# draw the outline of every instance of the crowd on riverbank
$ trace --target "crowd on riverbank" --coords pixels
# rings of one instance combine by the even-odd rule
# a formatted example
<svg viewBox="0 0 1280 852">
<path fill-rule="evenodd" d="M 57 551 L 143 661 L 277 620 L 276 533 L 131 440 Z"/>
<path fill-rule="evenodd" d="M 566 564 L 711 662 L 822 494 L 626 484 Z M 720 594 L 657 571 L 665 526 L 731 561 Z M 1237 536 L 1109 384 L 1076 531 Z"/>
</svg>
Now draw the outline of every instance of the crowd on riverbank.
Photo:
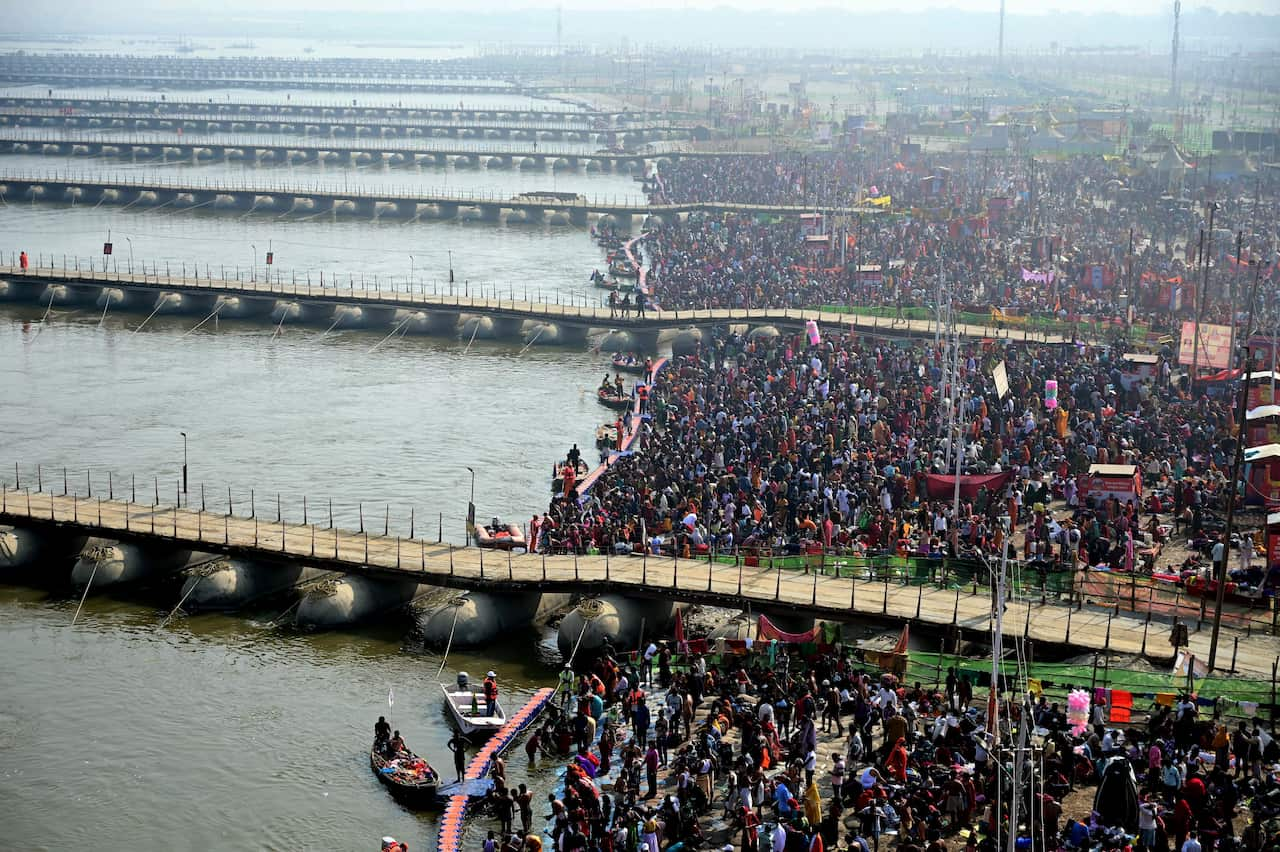
<svg viewBox="0 0 1280 852">
<path fill-rule="evenodd" d="M 697 216 L 653 230 L 647 243 L 655 293 L 666 308 L 846 305 L 935 310 L 940 299 L 968 311 L 1079 322 L 1111 321 L 1119 331 L 1132 319 L 1176 333 L 1180 321 L 1199 313 L 1206 321 L 1226 322 L 1235 292 L 1237 312 L 1245 312 L 1253 262 L 1274 260 L 1278 198 L 1246 175 L 1220 181 L 1197 199 L 1177 199 L 1135 160 L 1082 157 L 1048 161 L 938 154 L 902 160 L 862 153 L 790 153 L 675 162 L 653 186 L 654 201 L 732 201 L 792 205 L 817 211 L 859 205 L 864 212 L 856 217 L 827 216 L 803 224 L 796 216 L 771 222 L 734 214 Z M 1277 320 L 1277 301 L 1262 288 L 1255 328 L 1272 328 Z M 1207 300 L 1202 297 L 1201 257 L 1210 258 L 1214 267 Z M 1273 283 L 1276 270 L 1269 265 L 1263 272 Z M 1217 205 L 1210 228 L 1209 202 Z M 1238 264 L 1236 231 L 1241 239 Z"/>
<path fill-rule="evenodd" d="M 1062 706 L 1037 693 L 1040 683 L 1010 678 L 993 697 L 989 685 L 952 670 L 935 690 L 865 665 L 852 650 L 819 642 L 806 646 L 766 643 L 754 651 L 708 658 L 693 652 L 678 669 L 665 642 L 642 655 L 603 655 L 568 688 L 562 707 L 526 744 L 531 761 L 569 759 L 563 787 L 548 795 L 543 833 L 533 833 L 532 801 L 523 789 L 517 797 L 523 837 L 512 833 L 511 808 L 502 811 L 503 837 L 485 852 L 553 849 L 598 852 L 665 852 L 704 848 L 806 852 L 830 849 L 928 851 L 1009 849 L 1040 850 L 1142 849 L 1146 852 L 1225 852 L 1268 849 L 1280 842 L 1280 788 L 1271 769 L 1280 759 L 1280 745 L 1258 721 L 1227 724 L 1212 701 L 1173 692 L 1129 717 L 1127 693 L 1077 691 L 1083 702 Z"/>
<path fill-rule="evenodd" d="M 1047 560 L 1069 569 L 1087 565 L 1122 571 L 1139 568 L 1140 552 L 1155 553 L 1176 527 L 1200 553 L 1213 547 L 1234 438 L 1227 402 L 1190 393 L 1173 375 L 1166 356 L 1152 378 L 1130 384 L 1122 374 L 1123 346 L 1005 346 L 962 342 L 955 357 L 927 342 L 873 341 L 849 335 L 757 337 L 713 336 L 698 355 L 676 357 L 654 380 L 636 452 L 616 459 L 583 500 L 575 494 L 554 499 L 542 524 L 544 549 L 695 554 L 713 551 L 777 556 L 819 552 L 930 557 L 999 554 L 1005 541 L 1021 558 Z M 1090 501 L 1077 492 L 1077 476 L 1094 464 L 1133 464 L 1144 476 L 1143 499 Z M 944 477 L 958 470 L 976 485 L 959 494 Z M 1010 389 L 1002 397 L 993 378 L 995 363 L 1003 362 Z M 1255 585 L 1264 580 L 1264 566 L 1254 566 L 1250 578 Z M 1046 405 L 1045 389 L 1056 382 L 1055 405 Z"/>
</svg>

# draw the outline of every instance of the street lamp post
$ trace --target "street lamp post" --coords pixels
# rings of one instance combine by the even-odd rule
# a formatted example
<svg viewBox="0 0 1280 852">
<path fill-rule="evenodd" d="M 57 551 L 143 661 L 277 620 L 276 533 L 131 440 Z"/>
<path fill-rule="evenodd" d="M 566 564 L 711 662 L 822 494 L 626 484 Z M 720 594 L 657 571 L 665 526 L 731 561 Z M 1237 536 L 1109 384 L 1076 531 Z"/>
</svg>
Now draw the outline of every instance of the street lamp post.
<svg viewBox="0 0 1280 852">
<path fill-rule="evenodd" d="M 128 243 L 130 256 L 130 273 L 132 273 L 133 255 L 133 251 L 132 242 L 130 237 L 126 236 L 126 242 Z"/>
<path fill-rule="evenodd" d="M 410 254 L 410 283 L 409 281 L 410 288 L 410 292 L 412 292 L 413 286 L 414 270 L 415 260 L 414 255 Z"/>
<path fill-rule="evenodd" d="M 251 244 L 251 248 L 253 253 L 251 267 L 251 282 L 256 281 L 256 245 Z"/>
<path fill-rule="evenodd" d="M 188 440 L 186 431 L 182 431 L 180 434 L 183 440 L 183 456 L 182 475 L 183 493 L 185 496 L 188 492 Z"/>
<path fill-rule="evenodd" d="M 468 505 L 467 522 L 466 529 L 468 544 L 475 530 L 475 509 L 474 505 L 475 483 L 475 473 L 473 468 L 466 466 L 471 475 L 470 496 Z"/>
</svg>

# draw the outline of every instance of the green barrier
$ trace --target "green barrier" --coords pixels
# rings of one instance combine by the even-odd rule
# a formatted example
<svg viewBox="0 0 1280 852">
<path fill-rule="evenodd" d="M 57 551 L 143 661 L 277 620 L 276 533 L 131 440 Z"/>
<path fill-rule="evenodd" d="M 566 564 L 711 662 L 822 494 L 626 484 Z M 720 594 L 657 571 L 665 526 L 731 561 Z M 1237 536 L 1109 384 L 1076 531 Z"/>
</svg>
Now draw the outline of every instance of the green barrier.
<svg viewBox="0 0 1280 852">
<path fill-rule="evenodd" d="M 1058 663 L 1033 663 L 1025 667 L 1027 677 L 1040 680 L 1048 691 L 1065 694 L 1068 685 L 1086 689 L 1092 686 L 1124 690 L 1139 694 L 1178 693 L 1187 691 L 1188 679 L 1165 673 Z M 991 661 L 912 651 L 909 655 L 907 673 L 909 679 L 936 684 L 935 675 L 951 667 L 989 684 Z M 1267 704 L 1271 699 L 1271 682 L 1237 677 L 1209 677 L 1194 681 L 1193 688 L 1201 697 Z M 1002 661 L 1000 675 L 1008 678 L 1019 671 L 1015 660 Z"/>
</svg>

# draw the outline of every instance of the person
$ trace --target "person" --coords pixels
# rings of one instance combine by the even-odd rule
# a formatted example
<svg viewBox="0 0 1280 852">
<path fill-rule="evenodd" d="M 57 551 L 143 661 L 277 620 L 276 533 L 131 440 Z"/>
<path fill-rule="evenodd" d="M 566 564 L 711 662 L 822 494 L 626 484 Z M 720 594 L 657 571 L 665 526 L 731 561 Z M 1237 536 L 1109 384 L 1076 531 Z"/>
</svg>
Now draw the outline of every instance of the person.
<svg viewBox="0 0 1280 852">
<path fill-rule="evenodd" d="M 375 745 L 389 741 L 392 733 L 390 724 L 386 720 L 385 716 L 380 716 L 375 726 Z"/>
<path fill-rule="evenodd" d="M 655 745 L 651 739 L 644 757 L 648 788 L 645 798 L 653 798 L 656 796 L 658 780 L 658 770 L 659 756 Z"/>
<path fill-rule="evenodd" d="M 387 752 L 388 756 L 393 757 L 408 750 L 405 743 L 400 733 L 397 729 L 393 735 L 387 747 Z"/>
<path fill-rule="evenodd" d="M 457 781 L 461 782 L 463 775 L 465 764 L 467 741 L 460 732 L 455 732 L 447 743 L 447 746 L 453 754 L 454 763 Z"/>
<path fill-rule="evenodd" d="M 510 834 L 512 830 L 515 806 L 515 802 L 509 790 L 504 787 L 497 792 L 495 799 L 495 807 L 500 823 L 500 832 L 504 837 Z"/>
<path fill-rule="evenodd" d="M 1180 852 L 1202 852 L 1202 847 L 1197 838 L 1197 832 L 1193 829 L 1188 832 L 1186 841 L 1182 844 Z"/>
<path fill-rule="evenodd" d="M 574 673 L 571 664 L 566 663 L 558 676 L 558 685 L 561 698 L 561 704 L 562 708 L 567 707 L 569 703 L 573 698 Z"/>
<path fill-rule="evenodd" d="M 514 799 L 517 807 L 519 811 L 523 833 L 528 834 L 532 824 L 532 804 L 533 794 L 528 789 L 526 783 L 520 783 Z"/>
<path fill-rule="evenodd" d="M 497 852 L 497 842 L 494 831 L 491 830 L 487 832 L 487 836 L 482 845 L 482 852 Z"/>
<path fill-rule="evenodd" d="M 403 842 L 398 842 L 393 837 L 385 836 L 381 840 L 381 848 L 382 852 L 408 852 L 408 844 Z"/>
<path fill-rule="evenodd" d="M 490 669 L 487 674 L 482 686 L 483 695 L 486 703 L 485 715 L 489 717 L 493 717 L 497 715 L 498 686 L 496 682 L 497 676 L 495 672 Z"/>
<path fill-rule="evenodd" d="M 25 250 L 20 253 L 19 262 L 21 270 L 26 271 L 29 267 L 29 259 L 27 254 Z"/>
</svg>

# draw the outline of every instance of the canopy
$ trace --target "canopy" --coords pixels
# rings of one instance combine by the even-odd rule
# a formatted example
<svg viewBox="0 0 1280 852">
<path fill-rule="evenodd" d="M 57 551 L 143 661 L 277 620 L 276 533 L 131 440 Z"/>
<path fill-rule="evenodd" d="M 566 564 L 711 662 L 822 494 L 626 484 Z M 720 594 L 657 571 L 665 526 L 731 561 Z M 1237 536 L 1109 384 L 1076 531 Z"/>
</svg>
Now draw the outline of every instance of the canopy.
<svg viewBox="0 0 1280 852">
<path fill-rule="evenodd" d="M 999 492 L 1012 476 L 1012 470 L 998 474 L 980 475 L 961 475 L 960 480 L 960 494 L 964 499 L 971 500 L 975 498 L 981 488 L 985 486 L 989 492 Z M 926 489 L 930 499 L 941 499 L 952 496 L 955 490 L 956 480 L 955 475 L 926 474 Z"/>
</svg>

